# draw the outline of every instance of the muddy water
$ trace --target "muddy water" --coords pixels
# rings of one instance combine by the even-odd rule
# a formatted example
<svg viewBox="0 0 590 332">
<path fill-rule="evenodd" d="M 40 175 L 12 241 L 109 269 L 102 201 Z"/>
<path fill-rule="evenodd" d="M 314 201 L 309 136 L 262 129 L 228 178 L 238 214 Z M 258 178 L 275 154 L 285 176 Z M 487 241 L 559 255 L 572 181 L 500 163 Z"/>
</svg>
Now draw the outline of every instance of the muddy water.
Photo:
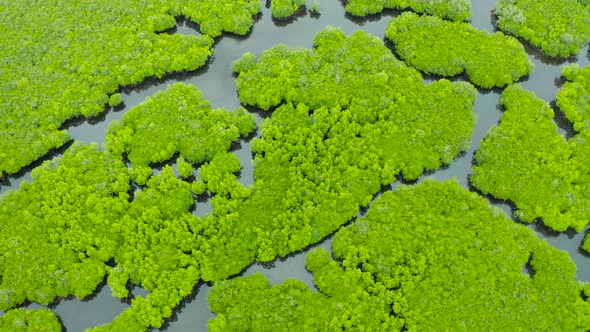
<svg viewBox="0 0 590 332">
<path fill-rule="evenodd" d="M 214 108 L 234 109 L 240 106 L 230 65 L 245 52 L 251 52 L 257 55 L 280 42 L 292 48 L 310 48 L 315 34 L 329 25 L 340 27 L 348 34 L 360 29 L 383 39 L 388 20 L 399 13 L 391 10 L 367 19 L 357 19 L 346 14 L 338 0 L 326 0 L 321 3 L 321 16 L 311 16 L 305 13 L 285 22 L 271 20 L 269 8 L 265 8 L 247 37 L 225 35 L 216 41 L 214 54 L 209 64 L 196 72 L 170 75 L 158 80 L 152 80 L 135 88 L 122 89 L 124 106 L 110 111 L 95 119 L 68 123 L 68 129 L 75 140 L 103 144 L 105 139 L 105 130 L 112 121 L 119 119 L 132 107 L 156 92 L 165 89 L 167 85 L 180 81 L 196 85 L 201 90 Z M 468 179 L 474 153 L 490 128 L 498 123 L 502 114 L 498 106 L 500 91 L 480 90 L 473 110 L 478 116 L 470 148 L 449 166 L 421 177 L 417 182 L 427 178 L 442 180 L 455 178 L 463 186 L 469 189 Z M 71 299 L 62 300 L 51 309 L 59 315 L 68 331 L 81 331 L 85 328 L 107 323 L 129 305 L 111 297 L 109 287 L 105 286 L 93 298 L 86 301 Z M 560 77 L 561 67 L 573 63 L 588 65 L 588 46 L 580 57 L 563 60 L 550 60 L 528 44 L 527 51 L 535 63 L 536 69 L 521 82 L 525 88 L 531 90 L 548 102 L 554 101 L 558 89 L 563 82 Z M 171 331 L 205 331 L 208 320 L 214 316 L 208 309 L 207 301 L 210 285 L 203 284 L 192 295 L 184 301 L 162 330 Z M 243 275 L 261 272 L 273 283 L 281 283 L 287 278 L 299 278 L 314 290 L 312 276 L 305 268 L 306 251 L 269 264 L 254 263 L 244 271 Z M 580 233 L 553 233 L 537 223 L 529 226 L 553 246 L 568 251 L 578 267 L 578 279 L 590 282 L 590 267 L 588 258 L 580 252 L 579 247 L 588 228 Z M 479 0 L 473 2 L 472 23 L 477 28 L 491 32 L 496 32 L 491 11 L 496 0 Z M 243 164 L 239 180 L 246 186 L 253 184 L 253 168 L 251 162 L 250 139 L 243 139 L 232 148 Z M 0 193 L 12 188 L 17 188 L 21 181 L 30 179 L 30 168 L 0 183 Z M 169 33 L 196 34 L 199 29 L 195 25 L 181 20 L 175 30 Z M 195 213 L 200 215 L 211 211 L 205 196 L 197 203 Z M 562 119 L 558 123 L 561 135 L 572 136 L 571 127 Z M 491 199 L 493 203 L 511 215 L 512 207 L 508 204 Z M 316 245 L 330 249 L 331 237 Z M 146 295 L 145 291 L 137 288 L 132 292 L 136 295 Z M 258 124 L 268 115 L 256 113 Z M 57 151 L 54 155 L 59 156 L 63 151 Z M 399 184 L 393 183 L 392 189 Z"/>
</svg>

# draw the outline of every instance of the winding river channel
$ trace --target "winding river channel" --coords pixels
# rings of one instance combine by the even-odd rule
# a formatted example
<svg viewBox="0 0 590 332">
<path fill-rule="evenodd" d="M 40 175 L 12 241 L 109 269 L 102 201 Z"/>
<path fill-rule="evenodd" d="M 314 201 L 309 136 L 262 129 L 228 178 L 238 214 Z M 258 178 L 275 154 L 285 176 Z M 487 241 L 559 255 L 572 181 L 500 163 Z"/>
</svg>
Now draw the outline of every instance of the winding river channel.
<svg viewBox="0 0 590 332">
<path fill-rule="evenodd" d="M 216 40 L 214 52 L 209 64 L 194 72 L 170 75 L 158 80 L 151 80 L 133 88 L 122 88 L 124 107 L 110 110 L 99 118 L 94 119 L 71 121 L 66 126 L 75 140 L 102 144 L 105 140 L 105 130 L 113 120 L 120 119 L 129 109 L 170 84 L 180 81 L 196 85 L 215 108 L 236 109 L 240 105 L 230 64 L 247 51 L 259 56 L 265 50 L 279 43 L 283 43 L 292 48 L 311 48 L 314 35 L 329 25 L 341 28 L 348 34 L 360 29 L 383 39 L 389 19 L 400 12 L 390 11 L 365 19 L 354 18 L 346 14 L 339 0 L 322 0 L 320 16 L 303 13 L 288 21 L 274 21 L 267 6 L 263 8 L 251 32 L 246 36 L 224 35 Z M 122 312 L 129 304 L 111 296 L 109 286 L 103 285 L 89 300 L 63 299 L 50 308 L 59 316 L 68 332 L 82 331 L 87 328 L 106 323 Z M 443 180 L 456 178 L 461 185 L 471 189 L 468 182 L 474 153 L 490 128 L 498 123 L 502 114 L 499 106 L 500 90 L 479 90 L 474 109 L 478 119 L 474 130 L 470 148 L 449 166 L 432 173 L 424 174 L 418 181 L 428 178 Z M 527 45 L 527 50 L 537 68 L 521 82 L 524 88 L 534 91 L 539 97 L 553 104 L 558 90 L 563 82 L 561 78 L 561 68 L 572 63 L 587 66 L 589 62 L 588 45 L 578 57 L 565 60 L 552 60 L 544 56 L 536 49 Z M 211 285 L 202 284 L 183 302 L 161 330 L 170 331 L 207 331 L 207 320 L 215 316 L 208 309 L 207 298 Z M 269 263 L 255 263 L 243 271 L 244 276 L 260 271 L 273 283 L 281 283 L 287 278 L 298 278 L 314 289 L 312 276 L 305 268 L 306 251 Z M 579 233 L 556 233 L 537 223 L 529 225 L 541 239 L 546 239 L 552 246 L 569 252 L 577 267 L 578 280 L 590 281 L 590 260 L 579 248 L 589 228 Z M 496 0 L 473 0 L 472 24 L 479 29 L 494 32 L 492 9 Z M 240 180 L 245 186 L 253 183 L 252 157 L 249 140 L 243 138 L 233 149 L 243 163 Z M 0 183 L 0 193 L 19 186 L 23 180 L 31 180 L 30 167 L 22 172 L 6 179 Z M 179 18 L 177 27 L 165 33 L 198 34 L 198 26 Z M 557 112 L 556 120 L 561 134 L 567 137 L 572 136 L 572 129 L 561 113 Z M 204 215 L 212 210 L 207 201 L 196 203 L 195 215 Z M 490 198 L 491 202 L 512 215 L 512 206 Z M 316 246 L 330 248 L 331 239 L 327 238 Z M 132 293 L 136 296 L 147 293 L 137 286 Z M 258 122 L 266 115 L 260 112 L 255 112 Z M 63 153 L 63 149 L 44 159 L 53 158 Z M 35 304 L 29 304 L 30 308 L 40 307 Z M 428 82 L 437 77 L 427 77 Z M 399 183 L 393 183 L 392 189 Z"/>
</svg>

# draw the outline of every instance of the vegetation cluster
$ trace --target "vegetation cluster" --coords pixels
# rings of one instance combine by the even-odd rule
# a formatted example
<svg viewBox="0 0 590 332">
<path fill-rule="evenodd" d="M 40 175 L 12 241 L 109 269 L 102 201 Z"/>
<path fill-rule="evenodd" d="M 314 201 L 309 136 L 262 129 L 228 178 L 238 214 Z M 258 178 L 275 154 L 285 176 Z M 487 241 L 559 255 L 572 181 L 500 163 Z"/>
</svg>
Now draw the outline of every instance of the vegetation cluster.
<svg viewBox="0 0 590 332">
<path fill-rule="evenodd" d="M 504 90 L 501 103 L 505 108 L 500 124 L 496 127 L 491 129 L 487 137 L 483 140 L 475 157 L 477 165 L 473 167 L 471 183 L 482 192 L 504 200 L 511 200 L 518 209 L 515 214 L 520 221 L 531 222 L 540 217 L 544 224 L 557 231 L 564 231 L 570 227 L 580 232 L 590 221 L 590 197 L 587 193 L 590 189 L 590 146 L 587 133 L 581 132 L 568 140 L 559 134 L 554 120 L 554 112 L 546 102 L 536 97 L 532 92 L 526 91 L 518 85 L 513 85 Z"/>
<path fill-rule="evenodd" d="M 567 118 L 573 125 L 574 130 L 581 133 L 590 134 L 590 66 L 584 68 L 574 65 L 565 67 L 562 74 L 567 80 L 562 89 L 558 92 L 557 99 L 557 105 Z"/>
<path fill-rule="evenodd" d="M 56 332 L 61 331 L 61 325 L 56 315 L 48 309 L 43 308 L 36 310 L 27 310 L 20 308 L 22 309 L 13 310 L 0 317 L 0 327 L 3 331 L 20 332 L 36 331 L 41 332 Z"/>
<path fill-rule="evenodd" d="M 454 21 L 469 21 L 471 14 L 471 2 L 468 0 L 430 0 L 426 1 L 422 0 L 348 0 L 345 6 L 345 10 L 349 13 L 356 16 L 365 16 L 379 13 L 386 9 L 410 9 L 415 12 L 437 16 Z"/>
<path fill-rule="evenodd" d="M 567 57 L 578 54 L 584 45 L 590 38 L 590 3 L 586 0 L 498 0 L 494 11 L 497 16 L 497 26 L 506 33 L 523 38 L 539 48 L 548 55 L 552 57 Z"/>
<path fill-rule="evenodd" d="M 230 1 L 226 0 L 172 0 L 142 1 L 119 0 L 106 2 L 93 0 L 73 4 L 69 1 L 40 1 L 25 0 L 10 4 L 0 4 L 0 15 L 2 39 L 0 73 L 3 82 L 0 86 L 0 107 L 3 113 L 0 121 L 0 173 L 15 173 L 27 165 L 70 140 L 68 132 L 62 127 L 67 120 L 80 116 L 93 117 L 104 111 L 106 104 L 117 105 L 119 97 L 115 93 L 120 86 L 138 84 L 148 77 L 162 77 L 165 73 L 194 70 L 204 65 L 211 54 L 212 36 L 219 36 L 223 30 L 244 35 L 252 25 L 252 16 L 260 11 L 259 0 Z M 184 16 L 200 24 L 201 36 L 160 33 L 174 27 L 178 16 Z"/>
<path fill-rule="evenodd" d="M 459 22 L 450 22 L 434 16 L 422 16 L 409 12 L 405 12 L 391 20 L 387 28 L 386 37 L 394 43 L 396 53 L 406 62 L 412 66 L 428 74 L 433 74 L 447 77 L 465 73 L 473 83 L 484 88 L 501 87 L 516 81 L 533 70 L 534 64 L 528 57 L 523 46 L 517 39 L 505 35 L 501 32 L 491 34 L 479 30 L 467 23 Z"/>
<path fill-rule="evenodd" d="M 536 237 L 533 231 L 512 221 L 502 212 L 477 195 L 459 187 L 455 182 L 426 181 L 419 185 L 398 187 L 395 192 L 386 192 L 373 203 L 366 216 L 335 233 L 332 250 L 335 261 L 325 249 L 315 249 L 308 254 L 307 267 L 314 275 L 314 282 L 320 292 L 311 291 L 299 280 L 287 280 L 284 284 L 271 286 L 261 274 L 216 283 L 209 297 L 210 308 L 219 315 L 209 323 L 209 331 L 343 330 L 372 331 L 498 330 L 545 330 L 555 328 L 556 321 L 565 331 L 588 330 L 589 305 L 581 296 L 582 286 L 574 280 L 575 266 L 567 254 L 553 248 Z"/>
<path fill-rule="evenodd" d="M 243 104 L 256 106 L 266 110 L 273 109 L 272 117 L 264 121 L 261 128 L 262 138 L 252 140 L 252 150 L 255 154 L 254 190 L 251 197 L 238 209 L 241 221 L 257 226 L 258 260 L 267 261 L 304 248 L 318 241 L 355 216 L 359 208 L 367 205 L 382 187 L 394 181 L 399 173 L 409 180 L 415 179 L 426 170 L 432 170 L 449 163 L 468 146 L 475 119 L 472 109 L 476 90 L 468 83 L 443 80 L 425 86 L 420 73 L 397 60 L 379 39 L 363 32 L 356 32 L 348 38 L 338 29 L 328 28 L 316 35 L 313 50 L 292 50 L 282 44 L 263 52 L 258 62 L 252 54 L 246 54 L 232 65 L 239 74 L 237 81 L 239 96 Z"/>
<path fill-rule="evenodd" d="M 393 181 L 398 172 L 415 179 L 424 169 L 433 169 L 451 161 L 468 143 L 474 120 L 471 109 L 476 91 L 469 84 L 444 81 L 425 86 L 419 73 L 397 61 L 379 40 L 361 32 L 347 39 L 340 30 L 328 29 L 316 39 L 316 65 L 324 68 L 321 73 L 335 93 L 320 100 L 314 112 L 302 103 L 282 105 L 263 126 L 261 139 L 251 143 L 257 156 L 254 189 L 246 189 L 237 182 L 235 174 L 241 168 L 237 157 L 226 152 L 232 141 L 254 130 L 253 117 L 242 111 L 212 110 L 196 88 L 176 83 L 133 109 L 109 129 L 106 153 L 94 147 L 76 144 L 60 159 L 46 163 L 34 172 L 34 181 L 4 195 L 0 204 L 3 214 L 1 241 L 5 254 L 2 259 L 3 310 L 12 308 L 28 300 L 46 304 L 70 294 L 82 298 L 90 294 L 106 276 L 115 296 L 129 298 L 129 284 L 139 285 L 151 292 L 147 296 L 131 299 L 132 306 L 110 324 L 94 329 L 100 331 L 158 327 L 182 298 L 189 295 L 199 280 L 211 281 L 222 280 L 240 271 L 256 259 L 266 260 L 298 250 L 318 241 L 354 216 L 359 206 L 366 206 L 381 185 Z M 214 214 L 199 219 L 190 213 L 195 196 L 206 191 L 213 195 Z M 178 179 L 168 165 L 155 176 L 150 166 L 177 155 L 178 170 L 186 180 Z M 377 89 L 392 91 L 386 99 L 358 88 L 352 82 L 360 77 Z M 337 91 L 341 74 L 348 83 L 340 86 L 362 94 L 339 107 L 334 106 L 347 98 L 346 91 Z M 322 76 L 305 78 L 311 71 L 303 68 L 295 82 L 307 79 L 317 85 Z M 335 72 L 334 59 L 350 62 L 342 72 Z M 262 61 L 249 64 L 255 68 L 279 71 Z M 261 99 L 274 84 L 258 88 Z M 208 137 L 202 144 L 195 144 L 193 135 Z M 386 151 L 368 150 L 366 146 L 387 147 Z M 335 57 L 330 50 L 341 49 L 342 57 Z M 402 87 L 414 86 L 413 93 L 402 91 Z M 128 157 L 133 168 L 127 168 L 123 161 Z M 190 168 L 201 165 L 196 175 Z M 365 108 L 372 110 L 373 115 L 362 112 Z M 130 187 L 132 178 L 139 188 Z M 243 81 L 248 73 L 239 75 Z"/>
<path fill-rule="evenodd" d="M 46 162 L 34 171 L 32 183 L 24 182 L 20 188 L 2 195 L 0 203 L 0 247 L 3 253 L 0 262 L 0 311 L 13 308 L 28 300 L 46 305 L 71 294 L 81 299 L 91 294 L 106 276 L 115 296 L 131 300 L 132 306 L 109 325 L 98 327 L 95 331 L 141 331 L 151 326 L 159 327 L 183 298 L 190 294 L 199 280 L 224 272 L 223 268 L 210 272 L 217 266 L 219 253 L 223 248 L 216 245 L 214 237 L 203 236 L 217 231 L 226 236 L 234 235 L 222 227 L 231 227 L 231 219 L 218 212 L 217 219 L 211 215 L 202 220 L 191 213 L 196 196 L 207 190 L 222 197 L 243 198 L 250 193 L 236 181 L 235 173 L 240 169 L 239 159 L 227 152 L 232 141 L 254 129 L 252 117 L 240 111 L 233 113 L 222 110 L 212 110 L 195 87 L 177 83 L 129 111 L 115 132 L 124 131 L 127 125 L 138 124 L 131 139 L 154 142 L 153 151 L 156 158 L 168 148 L 165 143 L 184 146 L 195 137 L 171 138 L 156 130 L 152 132 L 144 128 L 166 128 L 166 121 L 175 120 L 174 116 L 186 116 L 182 122 L 172 122 L 167 126 L 183 126 L 189 123 L 206 130 L 209 125 L 217 132 L 216 151 L 205 145 L 195 145 L 186 158 L 197 156 L 202 179 L 195 177 L 193 166 L 182 157 L 178 157 L 178 168 L 187 181 L 179 180 L 170 166 L 165 166 L 160 173 L 153 175 L 148 163 L 153 162 L 131 147 L 135 161 L 148 168 L 149 174 L 139 173 L 143 177 L 138 188 L 131 187 L 132 178 L 139 178 L 135 168 L 128 169 L 123 161 L 124 147 L 119 140 L 111 139 L 107 145 L 107 152 L 101 152 L 97 146 L 74 144 L 61 158 Z M 130 284 L 140 285 L 151 293 L 145 297 L 129 298 Z M 228 257 L 240 257 L 240 254 L 228 249 Z M 172 128 L 176 134 L 183 128 Z M 236 126 L 241 125 L 242 133 Z"/>
<path fill-rule="evenodd" d="M 285 19 L 292 16 L 294 13 L 307 3 L 307 0 L 273 0 L 271 3 L 271 11 L 273 18 L 281 19 Z"/>
</svg>

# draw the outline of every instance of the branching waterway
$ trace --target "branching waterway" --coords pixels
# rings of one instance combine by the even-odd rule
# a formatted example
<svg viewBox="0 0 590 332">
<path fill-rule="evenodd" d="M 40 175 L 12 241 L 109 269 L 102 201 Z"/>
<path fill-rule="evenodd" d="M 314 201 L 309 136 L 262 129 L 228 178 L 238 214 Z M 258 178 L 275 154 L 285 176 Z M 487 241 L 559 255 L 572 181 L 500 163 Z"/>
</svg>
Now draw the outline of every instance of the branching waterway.
<svg viewBox="0 0 590 332">
<path fill-rule="evenodd" d="M 264 7 L 251 32 L 245 37 L 226 34 L 216 40 L 213 55 L 206 66 L 194 72 L 168 75 L 160 79 L 152 79 L 140 85 L 121 89 L 124 105 L 110 110 L 96 118 L 71 120 L 65 126 L 76 141 L 105 143 L 105 131 L 112 121 L 121 119 L 128 110 L 148 97 L 177 81 L 197 85 L 213 108 L 237 109 L 240 105 L 230 64 L 245 53 L 250 52 L 257 56 L 274 45 L 282 43 L 292 48 L 310 48 L 315 35 L 329 25 L 339 27 L 347 34 L 362 30 L 384 39 L 388 19 L 400 13 L 392 10 L 364 19 L 359 19 L 346 14 L 339 0 L 321 1 L 321 15 L 302 13 L 287 21 L 272 20 L 269 7 Z M 420 183 L 427 178 L 442 180 L 456 178 L 460 185 L 476 192 L 469 184 L 469 180 L 474 154 L 491 127 L 497 125 L 502 116 L 499 91 L 479 89 L 474 108 L 477 118 L 469 149 L 458 157 L 451 165 L 423 175 L 416 182 Z M 50 307 L 61 319 L 67 331 L 81 331 L 87 328 L 107 323 L 130 305 L 110 295 L 110 288 L 103 283 L 92 297 L 86 300 L 63 299 Z M 557 92 L 563 83 L 561 76 L 561 67 L 574 63 L 584 66 L 588 65 L 588 45 L 578 57 L 565 60 L 551 60 L 535 48 L 524 42 L 526 49 L 536 68 L 520 82 L 524 88 L 535 92 L 537 96 L 554 105 Z M 208 309 L 207 298 L 211 285 L 200 284 L 189 298 L 182 303 L 161 330 L 174 331 L 205 331 L 208 319 L 215 317 Z M 307 250 L 270 263 L 253 263 L 241 275 L 249 275 L 256 272 L 264 274 L 272 284 L 281 283 L 287 278 L 301 279 L 311 289 L 316 290 L 310 273 L 304 268 Z M 536 222 L 529 226 L 538 234 L 539 238 L 547 240 L 550 245 L 568 252 L 578 267 L 577 279 L 590 282 L 590 260 L 579 248 L 589 228 L 577 233 L 557 233 Z M 242 167 L 239 179 L 243 185 L 248 186 L 254 183 L 250 137 L 239 141 L 231 149 L 238 156 Z M 473 1 L 472 25 L 482 30 L 495 32 L 492 11 L 495 0 Z M 22 181 L 31 181 L 31 171 L 40 161 L 15 175 L 6 177 L 0 184 L 0 193 L 18 187 Z M 180 18 L 177 27 L 166 33 L 198 34 L 198 26 Z M 572 127 L 557 110 L 556 119 L 561 136 L 572 137 Z M 195 214 L 202 215 L 211 211 L 206 193 L 196 203 Z M 489 198 L 493 204 L 512 214 L 513 207 L 508 203 Z M 253 109 L 248 109 L 254 112 L 258 126 L 268 114 Z M 45 157 L 42 161 L 60 156 L 66 148 L 62 148 Z M 330 237 L 312 247 L 320 246 L 329 249 L 332 241 Z M 140 288 L 131 292 L 136 296 L 143 293 Z M 434 76 L 426 76 L 427 82 L 439 78 Z M 452 79 L 463 80 L 463 75 Z M 394 190 L 399 181 L 391 185 Z M 258 130 L 253 137 L 261 134 Z M 395 52 L 390 42 L 388 46 Z M 31 308 L 40 307 L 33 304 Z"/>
</svg>

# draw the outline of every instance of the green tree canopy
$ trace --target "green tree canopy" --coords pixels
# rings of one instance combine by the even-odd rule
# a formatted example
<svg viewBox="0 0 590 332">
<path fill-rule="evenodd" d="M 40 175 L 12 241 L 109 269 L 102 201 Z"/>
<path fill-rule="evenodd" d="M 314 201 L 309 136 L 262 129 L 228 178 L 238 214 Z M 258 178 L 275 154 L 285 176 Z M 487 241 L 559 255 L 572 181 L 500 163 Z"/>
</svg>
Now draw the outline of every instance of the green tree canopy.
<svg viewBox="0 0 590 332">
<path fill-rule="evenodd" d="M 548 55 L 552 57 L 566 57 L 579 53 L 583 46 L 590 38 L 590 8 L 587 0 L 500 0 L 496 3 L 494 11 L 498 18 L 497 23 L 498 27 L 505 32 L 515 36 L 523 38 L 539 48 Z"/>
<path fill-rule="evenodd" d="M 452 180 L 442 183 L 426 180 L 423 184 L 412 186 L 399 186 L 396 192 L 386 192 L 373 203 L 366 216 L 337 232 L 333 242 L 334 261 L 325 249 L 315 249 L 308 254 L 307 267 L 314 275 L 314 282 L 321 293 L 310 291 L 302 283 L 290 280 L 281 285 L 270 286 L 263 276 L 257 275 L 225 281 L 215 285 L 209 297 L 211 309 L 219 315 L 208 324 L 212 331 L 259 331 L 301 330 L 310 326 L 318 330 L 384 331 L 505 330 L 543 330 L 554 329 L 572 331 L 588 330 L 590 306 L 581 296 L 582 286 L 574 280 L 575 266 L 566 253 L 553 248 L 536 237 L 533 231 L 512 221 L 500 210 L 491 206 L 485 199 L 460 187 Z M 522 271 L 529 264 L 530 274 Z"/>
<path fill-rule="evenodd" d="M 282 19 L 288 18 L 294 14 L 302 6 L 306 5 L 307 0 L 272 0 L 271 5 L 271 11 L 273 18 Z"/>
<path fill-rule="evenodd" d="M 404 61 L 416 68 L 426 73 L 444 76 L 453 76 L 465 72 L 473 83 L 484 88 L 501 87 L 514 82 L 526 75 L 534 68 L 534 64 L 528 57 L 522 44 L 516 39 L 499 32 L 492 34 L 479 30 L 467 23 L 459 22 L 451 22 L 432 16 L 420 16 L 410 12 L 406 12 L 392 19 L 387 28 L 386 35 L 395 45 L 395 50 Z"/>
<path fill-rule="evenodd" d="M 0 196 L 0 252 L 0 311 L 22 304 L 26 300 L 48 305 L 58 297 L 65 297 L 72 294 L 81 299 L 91 294 L 104 277 L 107 269 L 106 262 L 113 257 L 121 241 L 120 228 L 123 222 L 122 217 L 128 209 L 129 174 L 122 161 L 115 156 L 100 152 L 97 147 L 75 144 L 60 158 L 44 163 L 33 171 L 33 183 L 23 182 L 20 189 L 10 191 Z"/>
<path fill-rule="evenodd" d="M 437 16 L 455 21 L 469 21 L 471 14 L 471 2 L 468 0 L 346 0 L 345 11 L 356 16 L 366 16 L 382 12 L 385 9 L 410 9 L 416 12 Z"/>
<path fill-rule="evenodd" d="M 234 63 L 233 69 L 240 70 L 237 85 L 242 103 L 268 109 L 279 106 L 262 125 L 261 138 L 252 140 L 252 150 L 255 154 L 254 191 L 237 210 L 241 221 L 254 228 L 258 239 L 258 259 L 267 261 L 301 249 L 320 240 L 356 215 L 359 207 L 366 206 L 382 186 L 393 182 L 400 173 L 407 179 L 415 179 L 425 170 L 432 170 L 449 163 L 468 145 L 475 118 L 471 110 L 476 91 L 469 83 L 441 80 L 426 86 L 419 72 L 396 59 L 380 40 L 363 32 L 357 32 L 347 38 L 339 29 L 327 28 L 316 36 L 313 50 L 292 50 L 281 44 L 264 52 L 257 63 L 250 53 Z"/>
<path fill-rule="evenodd" d="M 511 200 L 517 207 L 516 215 L 521 221 L 531 222 L 538 218 L 546 225 L 557 231 L 564 231 L 570 227 L 580 232 L 590 221 L 590 194 L 590 146 L 587 133 L 583 132 L 568 140 L 558 133 L 556 124 L 553 120 L 554 113 L 548 104 L 517 84 L 507 88 L 503 93 L 501 101 L 505 108 L 500 124 L 491 129 L 475 155 L 476 165 L 470 180 L 472 184 L 482 192 L 504 200 Z"/>
<path fill-rule="evenodd" d="M 62 327 L 56 315 L 48 309 L 30 310 L 26 310 L 22 308 L 10 310 L 0 318 L 0 330 L 10 332 L 57 332 L 62 331 Z"/>
<path fill-rule="evenodd" d="M 241 108 L 233 112 L 222 109 L 212 110 L 208 101 L 203 98 L 203 93 L 194 86 L 181 83 L 175 83 L 164 90 L 153 95 L 124 115 L 122 120 L 112 122 L 108 127 L 106 140 L 108 149 L 112 152 L 119 155 L 126 154 L 136 168 L 145 168 L 150 164 L 170 160 L 177 152 L 189 163 L 198 164 L 212 159 L 215 154 L 227 151 L 233 141 L 252 132 L 256 127 L 253 116 Z"/>
<path fill-rule="evenodd" d="M 573 125 L 575 130 L 579 132 L 590 133 L 590 66 L 584 68 L 575 65 L 563 68 L 563 74 L 567 80 L 562 89 L 558 92 L 557 99 L 557 104 L 561 111 L 565 114 L 567 118 Z"/>
</svg>

